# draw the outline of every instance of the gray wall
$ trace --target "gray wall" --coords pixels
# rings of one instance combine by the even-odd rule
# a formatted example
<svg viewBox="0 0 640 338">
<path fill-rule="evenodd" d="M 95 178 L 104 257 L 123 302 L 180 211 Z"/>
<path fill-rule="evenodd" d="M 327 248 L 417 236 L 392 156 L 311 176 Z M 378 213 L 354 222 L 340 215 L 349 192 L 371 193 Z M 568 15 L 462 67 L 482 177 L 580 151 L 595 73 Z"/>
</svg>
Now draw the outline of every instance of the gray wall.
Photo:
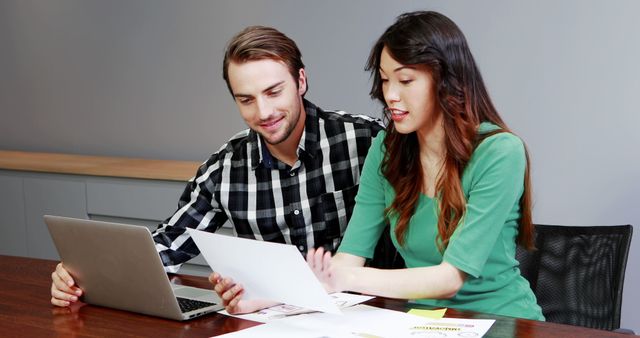
<svg viewBox="0 0 640 338">
<path fill-rule="evenodd" d="M 376 1 L 270 1 L 44 0 L 0 0 L 0 148 L 8 149 L 203 161 L 233 134 L 244 126 L 221 78 L 221 57 L 226 40 L 247 24 L 274 25 L 295 39 L 303 52 L 310 80 L 308 98 L 326 108 L 337 108 L 378 116 L 379 107 L 368 99 L 369 77 L 362 71 L 371 43 L 401 12 L 421 8 L 440 10 L 459 24 L 467 36 L 495 102 L 510 126 L 527 141 L 532 158 L 535 195 L 535 221 L 543 224 L 640 224 L 640 212 L 634 197 L 640 192 L 640 170 L 637 96 L 640 91 L 640 22 L 637 18 L 640 2 L 634 1 Z M 640 290 L 632 286 L 640 285 L 640 236 L 635 237 L 628 266 L 622 325 L 640 331 Z"/>
</svg>

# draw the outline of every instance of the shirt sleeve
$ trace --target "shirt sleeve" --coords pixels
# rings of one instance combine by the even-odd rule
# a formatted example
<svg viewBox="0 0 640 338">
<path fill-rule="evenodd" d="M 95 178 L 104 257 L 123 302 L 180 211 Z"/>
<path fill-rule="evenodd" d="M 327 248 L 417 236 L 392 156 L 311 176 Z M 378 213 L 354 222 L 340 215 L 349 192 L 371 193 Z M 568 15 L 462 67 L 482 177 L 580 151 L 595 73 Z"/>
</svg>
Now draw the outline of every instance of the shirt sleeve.
<svg viewBox="0 0 640 338">
<path fill-rule="evenodd" d="M 210 232 L 214 232 L 222 226 L 228 219 L 221 207 L 218 199 L 215 194 L 216 177 L 220 177 L 220 162 L 216 153 L 198 169 L 197 175 L 189 181 L 179 200 L 178 208 L 171 217 L 167 218 L 153 233 L 153 238 L 166 272 L 177 272 L 181 265 L 199 254 L 199 250 L 193 241 L 186 229 L 191 228 Z"/>
<path fill-rule="evenodd" d="M 518 211 L 519 201 L 524 189 L 524 176 L 526 165 L 526 159 L 524 146 L 521 140 L 513 134 L 505 133 L 499 133 L 484 140 L 475 150 L 463 176 L 468 176 L 470 188 L 467 194 L 466 214 L 454 232 L 444 253 L 443 260 L 474 277 L 479 277 L 507 222 L 514 217 L 513 210 Z"/>
<path fill-rule="evenodd" d="M 373 141 L 365 160 L 360 181 L 359 189 L 355 199 L 356 202 L 352 216 L 349 222 L 342 242 L 337 252 L 343 252 L 366 258 L 372 258 L 378 240 L 385 226 L 384 213 L 385 206 L 384 189 L 384 178 L 380 171 L 380 167 L 383 156 L 383 141 L 385 133 L 381 131 Z"/>
</svg>

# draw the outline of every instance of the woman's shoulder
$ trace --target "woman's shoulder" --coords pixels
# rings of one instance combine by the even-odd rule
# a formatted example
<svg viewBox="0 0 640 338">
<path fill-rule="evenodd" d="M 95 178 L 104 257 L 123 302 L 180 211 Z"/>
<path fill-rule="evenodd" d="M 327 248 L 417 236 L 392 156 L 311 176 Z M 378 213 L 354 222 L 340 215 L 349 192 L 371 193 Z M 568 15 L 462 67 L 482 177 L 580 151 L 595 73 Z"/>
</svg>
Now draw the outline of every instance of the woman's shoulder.
<svg viewBox="0 0 640 338">
<path fill-rule="evenodd" d="M 379 131 L 376 136 L 374 140 L 374 142 L 381 144 L 382 143 L 384 139 L 386 134 L 386 130 L 384 129 L 380 131 Z"/>
<path fill-rule="evenodd" d="M 377 133 L 371 144 L 369 152 L 374 151 L 381 152 L 379 153 L 384 153 L 385 149 L 384 141 L 386 133 L 386 130 L 382 130 Z"/>
<path fill-rule="evenodd" d="M 501 131 L 500 127 L 484 121 L 478 128 L 478 135 L 481 139 L 474 152 L 493 154 L 524 154 L 524 142 L 519 137 L 512 133 L 507 131 Z"/>
<path fill-rule="evenodd" d="M 505 180 L 515 175 L 522 175 L 525 171 L 528 162 L 524 143 L 519 137 L 512 133 L 507 131 L 500 131 L 500 128 L 492 128 L 491 131 L 484 133 L 484 137 L 476 147 L 465 169 L 465 175 L 476 183 L 482 178 L 494 177 L 491 179 Z M 483 133 L 479 129 L 479 136 L 483 138 Z M 494 173 L 491 175 L 484 175 L 487 173 Z"/>
</svg>

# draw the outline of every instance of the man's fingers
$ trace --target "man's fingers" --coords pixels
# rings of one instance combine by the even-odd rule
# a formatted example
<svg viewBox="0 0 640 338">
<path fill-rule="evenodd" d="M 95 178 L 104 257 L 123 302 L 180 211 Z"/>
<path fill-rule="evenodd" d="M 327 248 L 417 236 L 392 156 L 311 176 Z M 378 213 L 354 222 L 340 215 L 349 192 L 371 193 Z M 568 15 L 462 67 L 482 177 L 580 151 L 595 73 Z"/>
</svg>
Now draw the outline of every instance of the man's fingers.
<svg viewBox="0 0 640 338">
<path fill-rule="evenodd" d="M 54 287 L 58 290 L 69 293 L 72 293 L 71 287 L 65 282 L 61 279 L 59 275 L 54 271 L 51 276 L 52 280 L 52 288 Z"/>
<path fill-rule="evenodd" d="M 65 301 L 74 302 L 78 300 L 78 297 L 72 294 L 62 292 L 52 287 L 51 293 L 52 297 L 56 299 Z"/>
<path fill-rule="evenodd" d="M 53 297 L 52 296 L 51 301 L 52 305 L 60 307 L 67 307 L 71 304 L 67 301 L 65 301 L 57 299 Z"/>
<path fill-rule="evenodd" d="M 232 300 L 235 295 L 238 291 L 234 281 L 230 278 L 218 278 L 216 283 L 214 287 L 214 290 L 223 301 L 223 305 L 227 306 L 230 300 Z M 240 285 L 240 289 L 242 288 Z"/>
<path fill-rule="evenodd" d="M 55 289 L 62 292 L 73 295 L 77 296 L 81 296 L 83 291 L 79 288 L 74 286 L 70 286 L 61 279 L 59 275 L 55 272 L 53 272 L 52 275 L 52 290 Z"/>
<path fill-rule="evenodd" d="M 228 306 L 232 308 L 238 307 L 237 306 L 240 300 L 240 297 L 235 297 L 230 301 Z"/>
<path fill-rule="evenodd" d="M 214 286 L 218 284 L 220 282 L 221 276 L 220 274 L 216 272 L 212 272 L 209 276 L 209 281 L 214 284 Z"/>
<path fill-rule="evenodd" d="M 228 290 L 231 285 L 226 284 L 223 282 L 219 282 L 214 288 L 214 289 L 222 299 L 223 294 Z"/>
<path fill-rule="evenodd" d="M 56 306 L 63 307 L 67 307 L 72 303 L 78 301 L 78 296 L 71 293 L 64 292 L 59 290 L 53 282 L 51 288 L 51 303 Z"/>
<path fill-rule="evenodd" d="M 75 282 L 71 276 L 61 263 L 57 263 L 59 264 L 56 267 L 55 273 L 56 273 L 62 281 L 70 287 L 74 285 L 76 283 Z"/>
<path fill-rule="evenodd" d="M 242 290 L 242 287 L 239 285 L 234 285 L 234 286 L 230 288 L 222 294 L 221 298 L 224 300 L 229 302 L 235 299 L 237 294 Z"/>
<path fill-rule="evenodd" d="M 240 314 L 254 312 L 260 309 L 265 307 L 263 306 L 257 306 L 255 301 L 246 301 L 242 299 L 244 293 L 244 289 L 241 287 L 239 292 L 237 292 L 234 298 L 229 301 L 225 308 L 230 314 Z"/>
</svg>

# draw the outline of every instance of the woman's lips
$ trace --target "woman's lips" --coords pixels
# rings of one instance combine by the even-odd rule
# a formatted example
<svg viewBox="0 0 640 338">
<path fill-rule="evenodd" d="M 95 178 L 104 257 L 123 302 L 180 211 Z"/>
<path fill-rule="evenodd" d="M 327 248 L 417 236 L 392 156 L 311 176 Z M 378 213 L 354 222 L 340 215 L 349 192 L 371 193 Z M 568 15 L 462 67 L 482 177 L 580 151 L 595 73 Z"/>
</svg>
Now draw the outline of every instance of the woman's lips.
<svg viewBox="0 0 640 338">
<path fill-rule="evenodd" d="M 400 110 L 402 109 L 392 108 L 388 108 L 388 109 L 390 112 L 391 119 L 395 122 L 398 122 L 402 120 L 409 114 L 408 111 Z"/>
</svg>

